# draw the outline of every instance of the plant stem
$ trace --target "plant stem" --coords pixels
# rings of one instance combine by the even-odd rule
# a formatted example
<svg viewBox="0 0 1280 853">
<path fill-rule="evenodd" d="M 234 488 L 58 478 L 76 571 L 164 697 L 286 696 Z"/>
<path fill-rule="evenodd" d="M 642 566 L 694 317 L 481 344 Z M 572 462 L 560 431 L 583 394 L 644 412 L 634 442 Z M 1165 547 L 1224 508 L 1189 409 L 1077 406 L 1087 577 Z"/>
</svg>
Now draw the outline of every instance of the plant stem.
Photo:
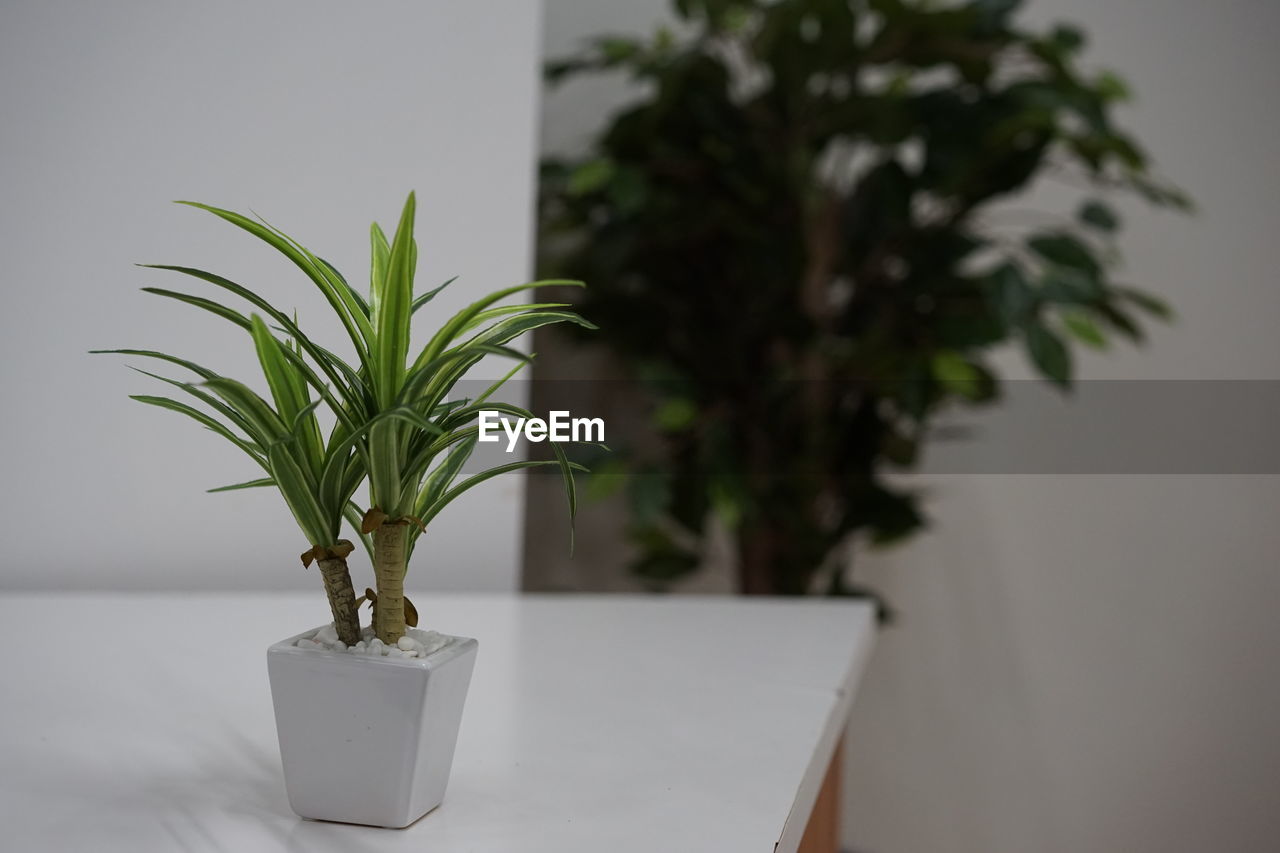
<svg viewBox="0 0 1280 853">
<path fill-rule="evenodd" d="M 406 631 L 403 582 L 407 566 L 408 521 L 388 521 L 379 525 L 373 532 L 374 552 L 374 571 L 378 594 L 374 626 L 376 635 L 385 644 L 394 645 Z"/>
<path fill-rule="evenodd" d="M 330 557 L 318 561 L 333 619 L 333 623 L 340 640 L 349 646 L 355 645 L 360 640 L 360 628 L 354 592 L 347 563 L 343 557 Z"/>
</svg>

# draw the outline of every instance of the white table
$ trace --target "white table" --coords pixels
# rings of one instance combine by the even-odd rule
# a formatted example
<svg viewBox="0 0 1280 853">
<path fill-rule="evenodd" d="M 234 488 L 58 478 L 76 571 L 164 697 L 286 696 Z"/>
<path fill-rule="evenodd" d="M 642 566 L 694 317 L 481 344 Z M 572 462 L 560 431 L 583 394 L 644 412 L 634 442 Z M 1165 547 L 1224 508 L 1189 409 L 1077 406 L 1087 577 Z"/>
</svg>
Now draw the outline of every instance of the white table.
<svg viewBox="0 0 1280 853">
<path fill-rule="evenodd" d="M 853 602 L 574 596 L 415 596 L 427 628 L 479 638 L 480 650 L 445 804 L 406 830 L 386 830 L 299 820 L 285 800 L 265 665 L 268 644 L 326 619 L 320 590 L 313 595 L 247 594 L 132 595 L 6 594 L 0 597 L 0 674 L 0 847 L 17 851 L 434 851 L 438 853 L 631 853 L 740 853 L 796 850 L 851 703 L 875 630 L 870 608 Z M 66 639 L 47 650 L 43 630 Z"/>
</svg>

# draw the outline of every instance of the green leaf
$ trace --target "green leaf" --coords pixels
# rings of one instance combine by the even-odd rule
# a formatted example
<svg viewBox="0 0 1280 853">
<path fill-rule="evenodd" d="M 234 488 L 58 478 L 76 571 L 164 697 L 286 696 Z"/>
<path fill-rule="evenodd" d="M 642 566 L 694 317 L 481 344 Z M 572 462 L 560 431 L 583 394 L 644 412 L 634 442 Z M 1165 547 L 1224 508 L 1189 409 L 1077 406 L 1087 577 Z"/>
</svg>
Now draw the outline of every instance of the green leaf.
<svg viewBox="0 0 1280 853">
<path fill-rule="evenodd" d="M 469 339 L 468 344 L 504 345 L 524 334 L 547 325 L 559 323 L 568 323 L 592 330 L 599 328 L 594 324 L 574 312 L 564 311 L 532 311 L 501 320 Z"/>
<path fill-rule="evenodd" d="M 1027 240 L 1027 244 L 1030 249 L 1051 263 L 1083 272 L 1095 278 L 1101 273 L 1101 266 L 1087 246 L 1073 236 L 1062 233 L 1036 235 Z"/>
<path fill-rule="evenodd" d="M 986 287 L 1006 324 L 1016 327 L 1021 324 L 1035 303 L 1034 293 L 1021 268 L 1014 263 L 1004 263 L 986 277 Z"/>
<path fill-rule="evenodd" d="M 174 265 L 140 264 L 141 267 L 173 271 L 202 280 L 224 289 L 244 299 L 265 313 L 283 328 L 313 359 L 337 389 L 346 405 L 357 404 L 359 399 L 356 389 L 359 382 L 354 373 L 345 363 L 314 343 L 288 315 L 251 290 L 222 276 L 199 269 Z M 309 376 L 308 381 L 323 394 L 323 385 Z M 305 366 L 300 359 L 290 359 L 305 373 Z M 242 327 L 249 329 L 249 323 L 246 318 Z M 160 292 L 153 288 L 151 292 Z"/>
<path fill-rule="evenodd" d="M 570 176 L 567 186 L 567 192 L 572 196 L 581 196 L 595 191 L 605 186 L 612 180 L 615 170 L 613 162 L 604 158 L 589 161 L 577 167 Z"/>
<path fill-rule="evenodd" d="M 436 456 L 461 441 L 465 441 L 479 433 L 479 426 L 470 426 L 465 428 L 450 430 L 433 441 L 429 442 L 413 451 L 408 462 L 403 465 L 402 470 L 406 479 L 411 480 L 416 484 L 427 472 Z"/>
<path fill-rule="evenodd" d="M 289 440 L 290 436 L 286 425 L 275 411 L 258 395 L 242 383 L 223 377 L 217 377 L 206 381 L 204 385 L 220 397 L 247 420 L 264 439 L 262 443 L 266 445 Z"/>
<path fill-rule="evenodd" d="M 379 314 L 380 295 L 385 285 L 390 252 L 390 245 L 384 233 L 378 224 L 373 222 L 370 231 L 371 253 L 370 296 L 370 312 L 371 322 L 376 326 Z"/>
<path fill-rule="evenodd" d="M 1028 324 L 1024 329 L 1024 340 L 1030 360 L 1045 377 L 1062 387 L 1069 387 L 1071 378 L 1071 364 L 1069 352 L 1060 338 L 1038 321 Z"/>
<path fill-rule="evenodd" d="M 1068 267 L 1051 266 L 1044 273 L 1041 284 L 1040 295 L 1046 301 L 1058 304 L 1093 304 L 1104 296 L 1103 286 L 1096 278 L 1085 272 Z"/>
<path fill-rule="evenodd" d="M 336 426 L 325 453 L 320 470 L 317 487 L 317 498 L 330 514 L 341 511 L 364 477 L 361 457 L 352 455 L 351 445 L 361 437 L 344 435 L 345 431 Z"/>
<path fill-rule="evenodd" d="M 626 483 L 628 475 L 628 469 L 626 463 L 616 458 L 608 458 L 602 463 L 594 465 L 586 483 L 587 494 L 588 500 L 597 502 L 605 500 L 618 493 Z"/>
<path fill-rule="evenodd" d="M 191 361 L 156 351 L 132 349 L 111 349 L 109 350 L 91 350 L 89 354 L 112 354 L 133 355 L 161 360 L 186 368 L 206 380 L 216 378 L 218 374 Z"/>
<path fill-rule="evenodd" d="M 1082 222 L 1095 228 L 1100 231 L 1108 233 L 1113 232 L 1119 227 L 1120 221 L 1118 216 L 1111 207 L 1098 200 L 1089 200 L 1082 205 L 1078 213 L 1078 217 Z"/>
<path fill-rule="evenodd" d="M 1191 213 L 1196 207 L 1190 197 L 1176 187 L 1151 179 L 1141 172 L 1136 170 L 1127 175 L 1127 185 L 1139 192 L 1149 202 L 1158 206 L 1168 206 Z"/>
<path fill-rule="evenodd" d="M 265 459 L 260 444 L 246 440 L 235 434 L 231 429 L 207 414 L 191 406 L 169 398 L 147 395 L 131 395 L 130 398 L 139 402 L 181 413 L 195 420 L 240 448 L 256 462 L 265 467 Z"/>
<path fill-rule="evenodd" d="M 1107 345 L 1107 340 L 1092 319 L 1080 312 L 1066 313 L 1062 318 L 1063 323 L 1068 332 L 1077 339 L 1086 345 L 1096 349 L 1105 349 Z"/>
<path fill-rule="evenodd" d="M 370 427 L 368 439 L 369 479 L 372 503 L 392 517 L 398 517 L 406 513 L 400 505 L 404 496 L 402 438 L 402 429 L 396 424 L 380 419 Z"/>
<path fill-rule="evenodd" d="M 367 341 L 372 332 L 368 319 L 360 310 L 358 304 L 349 291 L 337 286 L 329 273 L 317 259 L 289 238 L 274 229 L 235 212 L 192 201 L 179 201 L 177 203 L 205 210 L 231 223 L 264 241 L 278 250 L 303 271 L 322 293 L 342 322 L 362 359 L 367 353 Z"/>
<path fill-rule="evenodd" d="M 434 299 L 434 297 L 458 279 L 456 276 L 446 281 L 437 287 L 420 295 L 414 299 L 411 308 L 411 313 L 415 313 L 422 307 Z"/>
<path fill-rule="evenodd" d="M 240 313 L 209 299 L 179 292 L 153 287 L 143 287 L 141 291 L 174 299 L 201 308 L 224 318 L 245 329 L 250 328 L 250 321 Z"/>
<path fill-rule="evenodd" d="M 328 546 L 336 539 L 337 533 L 336 525 L 323 510 L 315 496 L 316 483 L 299 464 L 285 444 L 278 442 L 267 449 L 269 471 L 299 525 L 307 535 L 312 545 Z"/>
<path fill-rule="evenodd" d="M 608 62 L 614 63 L 624 61 L 636 55 L 640 50 L 640 44 L 633 39 L 610 36 L 605 36 L 596 40 L 596 47 Z"/>
<path fill-rule="evenodd" d="M 660 403 L 654 413 L 654 423 L 663 431 L 674 432 L 686 429 L 696 421 L 698 414 L 697 406 L 693 401 L 686 398 L 668 398 Z"/>
<path fill-rule="evenodd" d="M 1114 289 L 1121 298 L 1156 318 L 1166 321 L 1171 321 L 1175 316 L 1174 312 L 1167 302 L 1149 293 L 1132 288 L 1124 287 L 1118 287 Z"/>
<path fill-rule="evenodd" d="M 399 392 L 404 376 L 409 346 L 413 277 L 413 234 L 415 214 L 415 195 L 410 193 L 405 203 L 390 251 L 384 285 L 374 301 L 378 306 L 376 321 L 376 339 L 374 347 L 374 386 L 381 406 L 391 405 Z"/>
<path fill-rule="evenodd" d="M 138 372 L 181 389 L 185 392 L 207 404 L 265 446 L 266 441 L 256 434 L 253 426 L 247 419 L 215 397 L 210 395 L 190 384 L 136 368 L 131 368 Z M 90 354 L 117 354 L 134 355 L 156 359 L 182 366 L 206 380 L 216 378 L 216 373 L 193 362 L 163 353 L 147 350 L 119 349 L 117 350 L 94 350 Z"/>
<path fill-rule="evenodd" d="M 510 403 L 499 401 L 490 401 L 482 403 L 478 401 L 459 409 L 449 415 L 441 421 L 441 425 L 447 432 L 451 432 L 475 419 L 481 411 L 490 411 L 508 415 L 518 419 L 530 419 L 534 417 L 531 411 L 523 407 Z"/>
<path fill-rule="evenodd" d="M 509 347 L 498 345 L 467 343 L 447 352 L 438 358 L 425 364 L 412 367 L 402 388 L 399 404 L 415 406 L 424 411 L 434 408 L 456 383 L 457 379 L 486 355 L 496 355 L 512 358 L 520 362 L 527 362 L 528 358 L 524 353 Z"/>
<path fill-rule="evenodd" d="M 973 6 L 983 14 L 984 22 L 989 26 L 1003 26 L 1013 11 L 1021 4 L 1022 0 L 974 0 Z"/>
<path fill-rule="evenodd" d="M 286 360 L 285 349 L 270 332 L 262 318 L 255 313 L 251 318 L 251 329 L 259 361 L 281 419 L 291 425 L 307 404 L 303 382 Z"/>
<path fill-rule="evenodd" d="M 435 333 L 414 362 L 415 369 L 439 357 L 452 342 L 464 329 L 468 328 L 471 321 L 484 310 L 498 301 L 521 291 L 546 286 L 567 286 L 584 287 L 583 282 L 571 280 L 543 280 L 525 283 L 497 291 L 473 303 L 457 313 Z M 506 343 L 510 338 L 500 341 L 484 341 L 490 343 Z"/>
<path fill-rule="evenodd" d="M 441 435 L 445 432 L 440 426 L 429 421 L 420 413 L 410 406 L 397 406 L 382 412 L 377 416 L 377 420 L 398 420 L 407 423 L 428 434 L 435 435 Z"/>
<path fill-rule="evenodd" d="M 551 446 L 562 474 L 562 483 L 565 489 L 570 523 L 570 530 L 569 553 L 573 554 L 575 542 L 575 529 L 577 506 L 577 496 L 576 485 L 573 471 L 578 470 L 587 471 L 585 467 L 569 461 L 559 442 L 552 442 Z"/>
<path fill-rule="evenodd" d="M 380 413 L 364 427 L 368 432 L 368 449 L 366 461 L 373 504 L 392 517 L 399 517 L 412 512 L 412 501 L 416 494 L 417 472 L 413 472 L 413 476 L 406 476 L 405 460 L 409 457 L 405 429 L 406 423 L 424 433 L 443 434 L 442 428 L 427 421 L 410 407 L 398 406 Z"/>
<path fill-rule="evenodd" d="M 482 404 L 486 401 L 503 386 L 517 373 L 533 362 L 533 353 L 527 357 L 517 359 L 518 363 L 505 374 L 493 383 L 475 399 L 474 404 L 478 405 Z"/>
<path fill-rule="evenodd" d="M 289 432 L 296 438 L 305 442 L 312 442 L 311 433 L 314 432 L 313 457 L 317 462 L 323 458 L 323 442 L 320 437 L 318 424 L 314 416 L 314 412 L 324 400 L 318 399 L 313 401 L 309 401 L 293 418 L 289 425 Z M 304 402 L 308 399 L 304 396 Z"/>
<path fill-rule="evenodd" d="M 670 478 L 663 474 L 651 471 L 634 472 L 627 482 L 627 495 L 633 520 L 638 524 L 643 526 L 657 523 L 666 511 L 671 501 L 671 491 Z"/>
<path fill-rule="evenodd" d="M 367 319 L 370 315 L 370 309 L 368 304 L 360 293 L 349 285 L 346 279 L 334 265 L 325 259 L 313 255 L 330 278 L 340 283 L 345 295 L 349 296 L 357 310 L 357 316 L 362 315 Z"/>
<path fill-rule="evenodd" d="M 338 296 L 367 343 L 372 333 L 372 329 L 369 322 L 369 309 L 367 304 L 358 292 L 351 288 L 343 275 L 332 265 L 317 256 L 290 236 L 258 217 L 266 227 L 291 245 L 307 259 Z"/>
<path fill-rule="evenodd" d="M 512 305 L 505 305 L 487 309 L 474 317 L 465 328 L 460 330 L 460 334 L 489 322 L 517 314 L 573 307 L 570 303 L 549 303 L 524 303 Z"/>
<path fill-rule="evenodd" d="M 529 314 L 494 325 L 493 329 L 504 327 L 491 336 L 497 342 L 489 343 L 481 341 L 482 335 L 478 335 L 466 343 L 446 353 L 438 359 L 423 366 L 412 368 L 402 394 L 402 400 L 412 400 L 423 411 L 430 410 L 440 403 L 451 389 L 471 367 L 478 363 L 485 354 L 497 354 L 524 362 L 528 358 L 517 350 L 504 346 L 505 342 L 529 330 L 561 320 L 546 319 L 520 324 Z"/>
<path fill-rule="evenodd" d="M 441 464 L 437 465 L 425 479 L 415 503 L 415 514 L 421 517 L 450 487 L 461 469 L 474 451 L 478 441 L 478 436 L 472 436 L 459 443 L 450 451 Z"/>
<path fill-rule="evenodd" d="M 1100 317 L 1106 320 L 1108 324 L 1136 344 L 1141 344 L 1145 338 L 1143 332 L 1139 325 L 1128 315 L 1122 311 L 1113 303 L 1105 303 L 1094 307 L 1094 309 Z"/>
<path fill-rule="evenodd" d="M 1125 81 L 1112 71 L 1107 70 L 1100 73 L 1095 81 L 1094 89 L 1102 99 L 1112 102 L 1123 102 L 1131 99 L 1131 92 Z"/>
<path fill-rule="evenodd" d="M 264 447 L 266 442 L 261 441 L 253 426 L 248 420 L 215 396 L 206 392 L 190 383 L 177 380 L 144 370 L 130 366 L 132 370 L 180 389 L 186 393 L 204 403 L 241 429 L 247 435 Z"/>
<path fill-rule="evenodd" d="M 208 489 L 207 493 L 216 493 L 234 491 L 253 488 L 272 487 L 276 485 L 273 478 L 267 477 L 219 487 Z"/>
<path fill-rule="evenodd" d="M 973 398 L 977 396 L 982 377 L 978 369 L 959 353 L 951 351 L 942 351 L 935 353 L 931 362 L 931 371 L 935 379 L 947 390 L 967 398 Z"/>
<path fill-rule="evenodd" d="M 447 491 L 419 517 L 426 525 L 452 501 L 465 492 L 487 480 L 505 473 L 528 468 L 567 464 L 570 471 L 586 471 L 585 467 L 571 462 L 562 463 L 558 460 L 520 460 L 495 467 L 473 475 Z M 570 492 L 571 510 L 576 514 L 576 493 Z"/>
<path fill-rule="evenodd" d="M 1086 40 L 1083 32 L 1076 26 L 1065 24 L 1058 24 L 1053 29 L 1050 37 L 1053 43 L 1064 51 L 1073 52 L 1080 50 L 1084 45 Z"/>
</svg>

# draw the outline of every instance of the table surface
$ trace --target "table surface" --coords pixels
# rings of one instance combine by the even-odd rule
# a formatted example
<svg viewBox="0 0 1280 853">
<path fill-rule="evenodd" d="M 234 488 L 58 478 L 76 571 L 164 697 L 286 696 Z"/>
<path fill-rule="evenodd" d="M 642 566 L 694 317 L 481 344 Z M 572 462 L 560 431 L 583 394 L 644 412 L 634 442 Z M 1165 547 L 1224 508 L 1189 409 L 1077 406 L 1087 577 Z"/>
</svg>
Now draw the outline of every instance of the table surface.
<svg viewBox="0 0 1280 853">
<path fill-rule="evenodd" d="M 265 664 L 267 645 L 325 620 L 321 595 L 261 594 L 7 594 L 0 596 L 0 644 L 6 650 L 0 706 L 0 829 L 6 849 L 61 851 L 467 851 L 474 853 L 653 851 L 700 853 L 795 850 L 838 737 L 874 636 L 872 611 L 856 601 L 604 596 L 418 596 L 424 627 L 479 638 L 480 649 L 444 805 L 404 831 L 300 820 L 285 799 Z"/>
</svg>

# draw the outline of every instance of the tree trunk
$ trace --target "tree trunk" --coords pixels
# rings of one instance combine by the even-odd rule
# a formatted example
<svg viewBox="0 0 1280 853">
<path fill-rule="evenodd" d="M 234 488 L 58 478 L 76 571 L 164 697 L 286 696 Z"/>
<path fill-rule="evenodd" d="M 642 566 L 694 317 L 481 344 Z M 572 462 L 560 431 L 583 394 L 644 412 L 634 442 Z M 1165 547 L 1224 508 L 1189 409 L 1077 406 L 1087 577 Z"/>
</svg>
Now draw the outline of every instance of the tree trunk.
<svg viewBox="0 0 1280 853">
<path fill-rule="evenodd" d="M 391 521 L 380 524 L 373 532 L 374 552 L 374 570 L 377 587 L 377 604 L 375 608 L 375 633 L 384 644 L 393 645 L 404 635 L 406 628 L 403 583 L 407 565 L 408 521 Z"/>
<path fill-rule="evenodd" d="M 345 559 L 341 557 L 332 557 L 318 560 L 319 567 L 330 606 L 334 625 L 340 640 L 349 646 L 355 645 L 360 640 L 360 628 L 353 586 Z"/>
<path fill-rule="evenodd" d="M 773 595 L 778 590 L 774 574 L 774 563 L 777 551 L 774 533 L 770 528 L 762 525 L 747 525 L 738 536 L 738 568 L 740 593 L 747 595 Z"/>
</svg>

